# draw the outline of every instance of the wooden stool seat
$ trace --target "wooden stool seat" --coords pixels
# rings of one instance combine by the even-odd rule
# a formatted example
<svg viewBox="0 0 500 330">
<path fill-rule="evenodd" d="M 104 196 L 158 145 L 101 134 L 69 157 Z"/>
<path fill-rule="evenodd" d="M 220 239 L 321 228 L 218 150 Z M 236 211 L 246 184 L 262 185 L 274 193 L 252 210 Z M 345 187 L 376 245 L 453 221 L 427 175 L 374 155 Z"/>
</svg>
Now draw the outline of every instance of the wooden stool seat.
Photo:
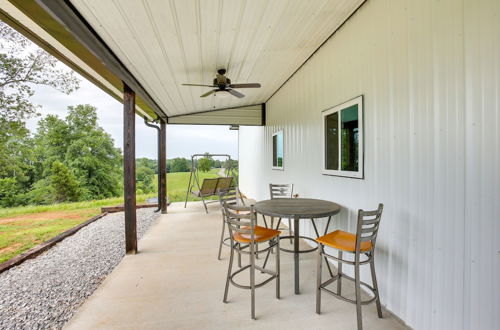
<svg viewBox="0 0 500 330">
<path fill-rule="evenodd" d="M 255 242 L 265 242 L 270 240 L 280 235 L 281 231 L 276 230 L 263 227 L 259 226 L 255 226 L 254 231 L 254 238 Z M 233 237 L 235 241 L 242 243 L 249 243 L 251 240 L 251 235 L 242 233 L 234 233 Z M 243 229 L 249 230 L 249 227 L 244 227 Z"/>
<path fill-rule="evenodd" d="M 356 248 L 356 235 L 351 233 L 340 230 L 337 230 L 326 235 L 320 237 L 315 240 L 320 243 L 331 247 L 336 249 L 345 251 L 354 252 Z M 371 241 L 365 241 L 360 243 L 360 251 L 364 252 L 372 249 Z"/>
</svg>

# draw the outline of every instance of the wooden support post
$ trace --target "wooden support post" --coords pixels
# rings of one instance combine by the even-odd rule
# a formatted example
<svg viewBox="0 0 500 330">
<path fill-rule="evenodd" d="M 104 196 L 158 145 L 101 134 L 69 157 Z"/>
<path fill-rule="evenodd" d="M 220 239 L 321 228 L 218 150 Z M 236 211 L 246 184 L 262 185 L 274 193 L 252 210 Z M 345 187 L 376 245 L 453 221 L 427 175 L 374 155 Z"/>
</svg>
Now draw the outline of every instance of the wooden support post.
<svg viewBox="0 0 500 330">
<path fill-rule="evenodd" d="M 166 154 L 166 124 L 164 120 L 160 120 L 160 127 L 159 150 L 159 154 L 158 156 L 160 161 L 159 164 L 159 180 L 160 178 L 159 204 L 161 207 L 161 213 L 166 215 L 167 211 L 167 190 L 166 159 L 167 155 Z"/>
<path fill-rule="evenodd" d="M 133 254 L 137 253 L 137 240 L 136 217 L 136 175 L 135 152 L 135 92 L 124 83 L 124 103 L 123 101 L 124 109 L 124 142 L 124 201 L 125 223 L 126 254 Z"/>
</svg>

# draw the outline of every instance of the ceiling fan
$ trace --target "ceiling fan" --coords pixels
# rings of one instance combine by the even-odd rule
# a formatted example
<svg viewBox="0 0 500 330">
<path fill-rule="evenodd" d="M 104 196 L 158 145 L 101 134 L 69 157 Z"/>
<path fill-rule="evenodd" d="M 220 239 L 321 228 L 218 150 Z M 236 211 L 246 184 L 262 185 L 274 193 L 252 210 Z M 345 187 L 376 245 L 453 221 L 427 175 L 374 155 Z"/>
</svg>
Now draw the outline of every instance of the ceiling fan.
<svg viewBox="0 0 500 330">
<path fill-rule="evenodd" d="M 226 70 L 224 69 L 219 69 L 215 78 L 212 85 L 198 84 L 181 84 L 184 86 L 189 86 L 210 87 L 215 88 L 206 93 L 203 94 L 199 97 L 206 97 L 214 93 L 221 96 L 229 94 L 242 99 L 245 95 L 234 89 L 237 88 L 237 89 L 244 88 L 260 88 L 262 84 L 258 83 L 252 83 L 232 84 L 230 79 L 225 76 Z"/>
</svg>

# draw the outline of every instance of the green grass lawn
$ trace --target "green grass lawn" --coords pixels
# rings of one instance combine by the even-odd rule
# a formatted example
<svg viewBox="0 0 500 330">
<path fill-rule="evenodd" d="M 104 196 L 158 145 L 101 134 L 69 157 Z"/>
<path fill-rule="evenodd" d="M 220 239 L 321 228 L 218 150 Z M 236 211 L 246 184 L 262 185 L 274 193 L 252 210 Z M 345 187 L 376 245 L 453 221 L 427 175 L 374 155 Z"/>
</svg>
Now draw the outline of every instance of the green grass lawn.
<svg viewBox="0 0 500 330">
<path fill-rule="evenodd" d="M 26 251 L 35 246 L 101 213 L 100 208 L 104 206 L 110 206 L 123 204 L 123 197 L 93 201 L 37 206 L 30 206 L 10 208 L 0 208 L 0 263 Z M 136 196 L 139 204 L 145 202 L 146 198 L 154 196 L 154 194 Z"/>
<path fill-rule="evenodd" d="M 100 213 L 100 208 L 104 206 L 111 206 L 123 204 L 123 197 L 101 200 L 38 206 L 29 206 L 9 208 L 0 208 L 0 263 L 26 251 L 35 246 L 79 224 Z M 167 192 L 170 202 L 184 201 L 186 194 L 190 173 L 167 173 Z M 212 178 L 217 177 L 218 169 L 214 169 L 206 173 L 199 172 L 200 186 L 204 178 Z M 157 196 L 155 191 L 154 193 L 137 196 L 137 203 L 144 203 L 148 198 Z M 189 201 L 200 200 L 191 194 L 190 194 Z"/>
</svg>

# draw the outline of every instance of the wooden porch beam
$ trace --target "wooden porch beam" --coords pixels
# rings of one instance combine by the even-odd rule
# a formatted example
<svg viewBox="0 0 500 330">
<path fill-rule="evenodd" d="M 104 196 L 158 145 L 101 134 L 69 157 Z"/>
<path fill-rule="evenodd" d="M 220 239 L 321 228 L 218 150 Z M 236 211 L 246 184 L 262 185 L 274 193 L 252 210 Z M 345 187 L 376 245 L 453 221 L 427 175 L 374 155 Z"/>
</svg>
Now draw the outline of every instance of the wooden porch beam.
<svg viewBox="0 0 500 330">
<path fill-rule="evenodd" d="M 164 120 L 160 120 L 160 127 L 159 150 L 159 154 L 158 156 L 160 161 L 159 164 L 159 176 L 160 184 L 159 197 L 160 199 L 159 204 L 161 207 L 161 213 L 166 215 L 167 211 L 167 182 L 166 167 L 167 169 L 166 162 L 167 158 L 166 151 L 166 124 Z"/>
<path fill-rule="evenodd" d="M 136 196 L 136 175 L 135 152 L 135 92 L 125 83 L 123 84 L 124 100 L 124 125 L 123 129 L 124 133 L 124 200 L 125 226 L 126 254 L 133 254 L 137 253 Z"/>
</svg>

